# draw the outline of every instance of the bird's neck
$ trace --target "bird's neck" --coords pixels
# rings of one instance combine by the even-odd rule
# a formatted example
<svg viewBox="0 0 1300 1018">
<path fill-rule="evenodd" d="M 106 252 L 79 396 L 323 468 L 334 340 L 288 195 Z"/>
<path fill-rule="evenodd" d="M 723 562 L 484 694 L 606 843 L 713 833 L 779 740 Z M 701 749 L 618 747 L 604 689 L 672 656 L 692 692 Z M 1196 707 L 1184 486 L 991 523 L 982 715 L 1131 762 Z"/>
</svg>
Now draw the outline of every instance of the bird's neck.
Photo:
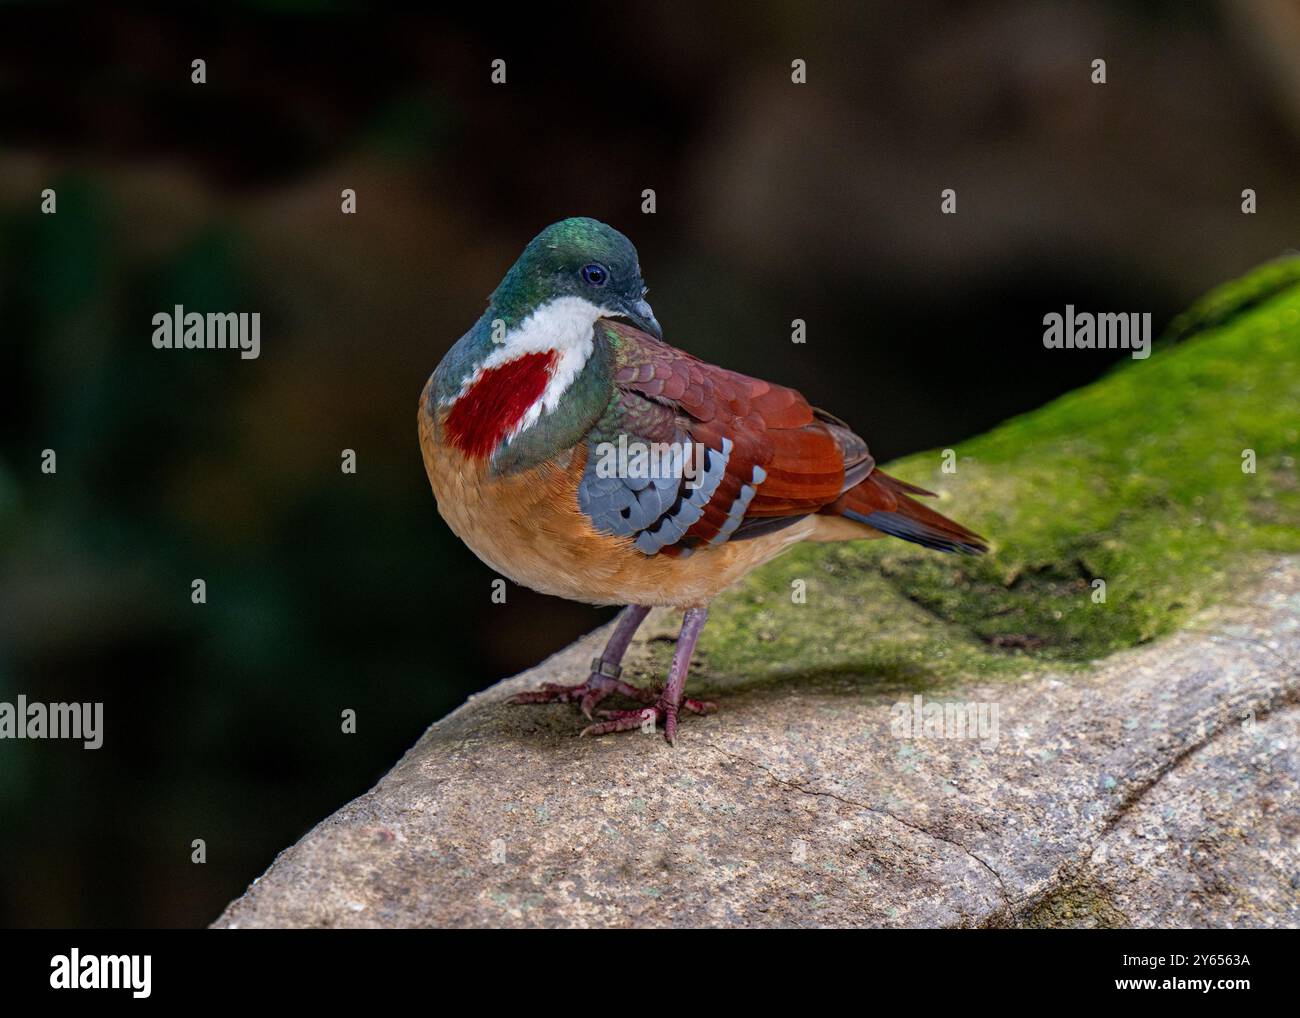
<svg viewBox="0 0 1300 1018">
<path fill-rule="evenodd" d="M 582 386 L 577 384 L 589 372 L 596 344 L 593 327 L 601 309 L 577 297 L 562 297 L 544 303 L 509 327 L 504 328 L 498 311 L 492 306 L 472 331 L 458 342 L 439 367 L 440 384 L 435 396 L 445 416 L 443 426 L 447 441 L 469 458 L 487 460 L 528 436 L 523 446 L 537 449 L 549 439 L 567 440 L 573 418 L 585 416 L 580 404 L 589 403 L 599 390 L 589 377 Z"/>
<path fill-rule="evenodd" d="M 504 441 L 526 428 L 529 414 L 537 414 L 547 387 L 552 384 L 559 353 L 554 349 L 525 353 L 513 359 L 479 370 L 463 393 L 458 396 L 447 411 L 444 426 L 448 441 L 471 459 L 488 459 Z"/>
</svg>

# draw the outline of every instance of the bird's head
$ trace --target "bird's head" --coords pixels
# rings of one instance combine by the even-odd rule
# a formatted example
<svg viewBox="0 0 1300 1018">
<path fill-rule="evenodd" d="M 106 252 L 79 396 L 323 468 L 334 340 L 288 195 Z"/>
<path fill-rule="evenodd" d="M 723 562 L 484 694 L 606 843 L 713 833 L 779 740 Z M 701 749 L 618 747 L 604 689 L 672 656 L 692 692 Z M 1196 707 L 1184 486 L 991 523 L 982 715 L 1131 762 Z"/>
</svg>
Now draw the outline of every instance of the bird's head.
<svg viewBox="0 0 1300 1018">
<path fill-rule="evenodd" d="M 642 279 L 637 252 L 628 238 L 608 225 L 587 217 L 574 217 L 550 225 L 530 242 L 491 297 L 491 309 L 511 328 L 535 313 L 546 314 L 546 308 L 558 305 L 594 319 L 601 317 L 623 318 L 659 339 L 662 331 L 645 297 L 646 287 Z"/>
<path fill-rule="evenodd" d="M 660 328 L 647 301 L 636 250 L 625 235 L 591 218 L 569 218 L 545 228 L 525 249 L 491 296 L 487 312 L 448 352 L 436 372 L 431 398 L 445 417 L 444 428 L 451 443 L 473 458 L 489 458 L 543 419 L 554 424 L 552 440 L 571 445 L 579 436 L 564 429 L 583 424 L 609 400 L 609 388 L 600 386 L 603 360 L 594 360 L 596 320 L 618 317 L 659 338 Z"/>
</svg>

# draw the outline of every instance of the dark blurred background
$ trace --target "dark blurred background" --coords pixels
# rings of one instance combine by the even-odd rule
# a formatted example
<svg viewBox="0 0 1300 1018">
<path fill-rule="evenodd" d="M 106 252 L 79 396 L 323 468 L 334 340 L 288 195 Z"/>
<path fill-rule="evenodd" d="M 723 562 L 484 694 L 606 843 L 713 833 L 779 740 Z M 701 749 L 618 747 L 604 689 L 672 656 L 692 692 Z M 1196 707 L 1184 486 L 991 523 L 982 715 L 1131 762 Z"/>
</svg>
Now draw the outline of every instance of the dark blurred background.
<svg viewBox="0 0 1300 1018">
<path fill-rule="evenodd" d="M 632 236 L 668 339 L 704 357 L 792 384 L 857 425 L 880 460 L 962 439 L 1100 375 L 1120 354 L 1044 352 L 1041 315 L 1062 308 L 1153 312 L 1157 329 L 1203 290 L 1295 245 L 1300 195 L 1300 7 L 1296 2 L 791 3 L 465 6 L 452 15 L 386 15 L 341 4 L 277 3 L 174 16 L 6 7 L 0 23 L 0 700 L 104 701 L 105 747 L 92 753 L 64 742 L 0 742 L 0 923 L 7 925 L 202 925 L 317 819 L 370 786 L 432 721 L 496 679 L 534 663 L 611 614 L 511 589 L 506 607 L 489 602 L 491 574 L 438 519 L 416 446 L 416 396 L 443 352 L 477 317 L 497 280 L 536 231 L 564 215 L 592 214 Z M 153 350 L 151 316 L 178 303 L 193 311 L 261 311 L 263 356 Z M 958 215 L 939 215 L 942 188 L 957 189 Z M 57 189 L 57 215 L 39 214 L 41 189 Z M 790 344 L 790 319 L 808 321 L 808 344 Z M 1241 214 L 1242 188 L 1257 189 L 1260 213 Z M 358 215 L 340 214 L 341 189 L 357 190 Z M 207 580 L 208 604 L 190 603 L 192 578 Z M 341 734 L 340 711 L 357 710 L 358 734 Z M 357 450 L 358 473 L 340 473 L 341 449 Z M 57 450 L 58 474 L 40 473 L 42 449 Z M 807 60 L 807 85 L 790 83 L 792 59 Z M 206 839 L 207 864 L 189 862 L 193 838 Z M 207 84 L 190 83 L 192 59 L 207 61 Z M 1107 85 L 1089 82 L 1096 57 L 1107 60 Z M 641 214 L 642 189 L 656 189 L 657 213 Z M 489 82 L 495 58 L 507 60 L 507 84 Z"/>
</svg>

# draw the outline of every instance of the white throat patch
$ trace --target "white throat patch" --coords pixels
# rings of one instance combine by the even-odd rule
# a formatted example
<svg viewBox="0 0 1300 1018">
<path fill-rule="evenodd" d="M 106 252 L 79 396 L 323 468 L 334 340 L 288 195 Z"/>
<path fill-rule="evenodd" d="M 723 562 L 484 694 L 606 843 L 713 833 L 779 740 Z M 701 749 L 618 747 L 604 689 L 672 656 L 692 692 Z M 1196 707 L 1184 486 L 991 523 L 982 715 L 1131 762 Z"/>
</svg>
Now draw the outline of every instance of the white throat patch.
<svg viewBox="0 0 1300 1018">
<path fill-rule="evenodd" d="M 489 356 L 482 361 L 462 384 L 457 400 L 470 390 L 484 372 L 530 353 L 556 352 L 558 357 L 548 382 L 540 397 L 527 411 L 507 438 L 513 438 L 537 422 L 542 413 L 553 411 L 563 394 L 582 370 L 592 353 L 594 344 L 594 322 L 609 312 L 579 297 L 565 296 L 544 303 L 507 333 Z"/>
</svg>

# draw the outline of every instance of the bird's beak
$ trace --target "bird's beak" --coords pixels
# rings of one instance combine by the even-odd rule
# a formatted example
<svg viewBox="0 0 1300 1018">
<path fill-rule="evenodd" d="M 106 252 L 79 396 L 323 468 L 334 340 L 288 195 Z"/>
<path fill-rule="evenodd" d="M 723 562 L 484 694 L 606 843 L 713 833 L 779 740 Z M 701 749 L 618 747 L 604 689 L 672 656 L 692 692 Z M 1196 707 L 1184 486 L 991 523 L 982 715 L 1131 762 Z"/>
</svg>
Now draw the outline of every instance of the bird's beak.
<svg viewBox="0 0 1300 1018">
<path fill-rule="evenodd" d="M 662 331 L 650 305 L 645 299 L 626 302 L 621 307 L 622 314 L 638 328 L 652 335 L 657 339 L 662 340 Z"/>
</svg>

